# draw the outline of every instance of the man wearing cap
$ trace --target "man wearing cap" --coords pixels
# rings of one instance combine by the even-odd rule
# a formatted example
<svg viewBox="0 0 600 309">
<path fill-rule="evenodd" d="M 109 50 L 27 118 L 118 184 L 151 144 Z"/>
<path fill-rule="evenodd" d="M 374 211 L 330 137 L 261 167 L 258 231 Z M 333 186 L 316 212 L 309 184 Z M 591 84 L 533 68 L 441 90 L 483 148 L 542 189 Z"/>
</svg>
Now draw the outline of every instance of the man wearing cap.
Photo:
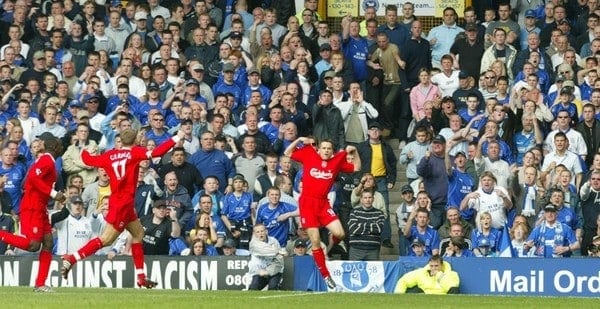
<svg viewBox="0 0 600 309">
<path fill-rule="evenodd" d="M 448 191 L 448 171 L 445 162 L 447 154 L 446 151 L 446 140 L 442 135 L 438 135 L 433 138 L 431 145 L 431 151 L 427 151 L 417 166 L 417 174 L 422 177 L 425 189 L 429 194 L 432 203 L 431 212 L 431 225 L 436 229 L 443 224 L 443 214 L 444 210 L 447 205 Z"/>
<path fill-rule="evenodd" d="M 528 35 L 531 33 L 537 33 L 538 35 L 541 33 L 541 29 L 535 25 L 537 21 L 535 11 L 532 9 L 527 9 L 524 13 L 525 17 L 524 19 L 524 23 L 522 23 L 521 33 L 519 34 L 521 50 L 528 49 Z M 520 12 L 519 16 L 521 20 L 523 14 Z"/>
<path fill-rule="evenodd" d="M 153 203 L 152 214 L 142 218 L 141 222 L 144 229 L 143 245 L 144 253 L 147 255 L 169 255 L 169 240 L 174 239 L 179 237 L 181 233 L 181 228 L 177 218 L 177 212 L 171 207 L 167 207 L 167 204 L 165 200 L 158 200 Z"/>
<path fill-rule="evenodd" d="M 33 60 L 33 66 L 22 73 L 18 82 L 25 85 L 29 80 L 34 79 L 38 81 L 40 85 L 43 84 L 43 78 L 46 73 L 50 73 L 46 66 L 46 61 L 45 54 L 43 50 L 38 50 L 33 53 L 32 62 Z"/>
<path fill-rule="evenodd" d="M 318 75 L 321 76 L 322 73 L 327 71 L 330 70 L 331 66 L 330 60 L 331 54 L 331 47 L 329 43 L 323 43 L 319 48 L 319 52 L 320 60 L 316 62 L 314 66 L 316 70 Z"/>
<path fill-rule="evenodd" d="M 484 51 L 484 41 L 478 39 L 478 26 L 474 23 L 467 23 L 465 26 L 465 34 L 464 38 L 458 38 L 453 44 L 450 49 L 450 53 L 454 59 L 454 68 L 459 69 L 475 79 L 475 81 L 478 81 L 481 70 L 481 61 Z"/>
<path fill-rule="evenodd" d="M 580 244 L 571 228 L 565 224 L 557 221 L 557 209 L 553 204 L 549 204 L 544 207 L 543 222 L 532 231 L 524 245 L 524 252 L 535 246 L 535 256 L 549 258 L 570 257 L 574 251 L 580 248 Z"/>
<path fill-rule="evenodd" d="M 78 196 L 71 197 L 69 201 L 70 215 L 63 220 L 55 223 L 53 227 L 55 228 L 57 233 L 56 254 L 61 255 L 75 252 L 88 241 L 99 234 L 100 221 L 96 218 L 92 219 L 83 215 L 84 208 L 84 204 L 81 196 L 77 195 Z M 69 213 L 67 208 L 64 209 Z"/>
<path fill-rule="evenodd" d="M 287 243 L 290 229 L 290 218 L 297 217 L 299 214 L 298 207 L 280 200 L 281 196 L 281 192 L 279 188 L 275 187 L 268 188 L 266 195 L 269 202 L 257 206 L 255 222 L 264 224 L 269 234 L 270 235 L 278 240 L 281 247 L 285 247 Z"/>
<path fill-rule="evenodd" d="M 247 74 L 248 82 L 246 87 L 244 91 L 244 95 L 243 102 L 246 103 L 250 101 L 251 93 L 257 90 L 261 92 L 263 105 L 267 102 L 270 102 L 271 100 L 272 91 L 261 83 L 261 78 L 260 73 L 255 67 L 248 69 Z"/>
<path fill-rule="evenodd" d="M 349 260 L 356 261 L 368 261 L 379 260 L 379 256 L 382 237 L 382 233 L 384 226 L 384 222 L 386 217 L 382 211 L 373 207 L 373 196 L 374 192 L 371 190 L 365 190 L 360 193 L 360 205 L 351 210 L 348 224 L 349 236 Z"/>
<path fill-rule="evenodd" d="M 236 244 L 235 240 L 229 238 L 224 241 L 222 246 L 223 256 L 235 256 L 237 255 L 236 252 L 237 251 Z"/>
<path fill-rule="evenodd" d="M 239 86 L 235 83 L 234 76 L 235 72 L 235 68 L 233 64 L 227 62 L 222 65 L 222 80 L 218 82 L 213 85 L 213 94 L 217 95 L 221 93 L 229 93 L 233 94 L 236 99 L 232 110 L 236 109 L 239 106 L 244 106 L 243 100 L 244 96 L 242 91 Z"/>
<path fill-rule="evenodd" d="M 293 244 L 294 245 L 293 249 L 293 253 L 291 255 L 292 257 L 297 256 L 306 256 L 307 254 L 307 250 L 308 244 L 306 240 L 300 239 L 296 239 Z"/>
</svg>

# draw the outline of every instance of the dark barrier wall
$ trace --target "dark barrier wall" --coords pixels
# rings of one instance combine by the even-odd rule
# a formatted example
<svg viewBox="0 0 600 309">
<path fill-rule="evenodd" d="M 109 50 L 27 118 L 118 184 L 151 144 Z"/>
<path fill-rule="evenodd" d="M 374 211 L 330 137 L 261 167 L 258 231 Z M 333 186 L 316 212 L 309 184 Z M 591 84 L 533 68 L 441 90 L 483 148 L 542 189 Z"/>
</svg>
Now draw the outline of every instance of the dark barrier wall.
<svg viewBox="0 0 600 309">
<path fill-rule="evenodd" d="M 245 288 L 249 278 L 246 278 L 248 257 L 229 257 L 207 258 L 146 256 L 146 263 L 147 273 L 151 279 L 159 283 L 158 288 L 165 289 L 217 290 L 241 290 Z M 124 257 L 116 258 L 111 261 L 103 257 L 92 257 L 78 263 L 70 273 L 68 281 L 61 278 L 60 271 L 60 260 L 56 257 L 52 262 L 48 282 L 52 287 L 95 287 L 128 288 L 134 287 L 135 277 L 134 268 L 131 258 Z M 37 256 L 0 256 L 0 286 L 33 286 L 37 273 L 38 264 Z M 293 290 L 293 264 L 291 259 L 287 259 L 285 266 L 286 272 L 284 276 L 283 289 Z"/>
<path fill-rule="evenodd" d="M 457 258 L 448 260 L 453 269 L 458 272 L 461 280 L 461 293 L 468 294 L 498 295 L 559 296 L 592 297 L 600 297 L 600 259 L 583 258 L 550 259 L 530 258 Z M 416 268 L 424 266 L 427 262 L 426 258 L 415 258 L 403 257 L 397 261 L 371 262 L 329 261 L 328 266 L 336 283 L 345 291 L 368 292 L 393 292 L 396 282 L 401 275 Z M 317 271 L 307 272 L 298 270 L 295 274 L 295 290 L 324 290 L 324 285 Z M 295 264 L 295 269 L 309 269 L 315 265 L 310 259 L 296 259 Z"/>
<path fill-rule="evenodd" d="M 561 259 L 460 258 L 448 260 L 461 277 L 461 292 L 467 294 L 500 295 L 560 296 L 595 297 L 600 296 L 600 259 L 585 259 L 581 258 Z M 146 260 L 147 272 L 152 280 L 158 281 L 160 289 L 221 290 L 244 290 L 249 279 L 246 275 L 247 269 L 248 257 L 208 257 L 204 258 L 148 256 Z M 399 277 L 406 272 L 426 264 L 428 259 L 404 257 L 397 261 L 362 262 L 350 261 L 329 261 L 328 265 L 335 280 L 346 292 L 392 292 Z M 66 281 L 61 278 L 59 268 L 61 261 L 57 258 L 52 261 L 49 278 L 47 283 L 54 287 L 95 287 L 128 288 L 134 287 L 135 275 L 131 258 L 123 257 L 110 261 L 103 257 L 92 257 L 77 264 Z M 322 292 L 325 288 L 311 256 L 298 258 L 286 258 L 283 289 L 303 291 L 310 290 Z M 0 256 L 0 286 L 33 286 L 37 272 L 37 256 Z"/>
</svg>

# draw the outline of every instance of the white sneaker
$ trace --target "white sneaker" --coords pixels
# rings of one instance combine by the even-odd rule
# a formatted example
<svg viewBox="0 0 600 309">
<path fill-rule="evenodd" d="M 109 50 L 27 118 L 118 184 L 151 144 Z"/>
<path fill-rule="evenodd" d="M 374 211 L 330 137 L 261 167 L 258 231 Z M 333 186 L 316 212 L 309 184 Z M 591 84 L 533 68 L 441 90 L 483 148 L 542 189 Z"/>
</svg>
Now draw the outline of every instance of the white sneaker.
<svg viewBox="0 0 600 309">
<path fill-rule="evenodd" d="M 404 141 L 400 141 L 399 146 L 398 145 L 399 150 L 401 150 L 406 146 L 406 142 Z"/>
<path fill-rule="evenodd" d="M 34 292 L 45 293 L 53 293 L 54 291 L 51 287 L 44 285 L 42 286 L 41 286 L 34 288 Z"/>
<path fill-rule="evenodd" d="M 324 280 L 327 286 L 327 291 L 330 292 L 340 292 L 342 291 L 341 287 L 338 287 L 333 279 L 329 276 L 325 278 L 324 279 Z"/>
</svg>

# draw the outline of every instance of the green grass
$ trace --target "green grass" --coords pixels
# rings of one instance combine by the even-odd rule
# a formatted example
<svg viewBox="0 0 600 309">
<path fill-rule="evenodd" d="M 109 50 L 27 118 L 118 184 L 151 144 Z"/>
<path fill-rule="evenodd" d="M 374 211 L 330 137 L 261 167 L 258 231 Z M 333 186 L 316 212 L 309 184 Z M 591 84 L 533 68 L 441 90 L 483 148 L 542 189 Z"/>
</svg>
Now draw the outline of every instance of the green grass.
<svg viewBox="0 0 600 309">
<path fill-rule="evenodd" d="M 343 308 L 347 309 L 358 308 L 368 308 L 372 309 L 387 308 L 500 308 L 557 308 L 575 307 L 582 308 L 593 308 L 598 304 L 598 300 L 594 298 L 522 297 L 480 296 L 452 295 L 442 296 L 407 294 L 403 295 L 344 293 L 317 293 L 282 291 L 278 292 L 220 291 L 151 290 L 124 289 L 56 288 L 53 294 L 33 293 L 32 288 L 20 287 L 0 287 L 0 298 L 3 308 L 59 308 L 63 309 L 80 308 L 90 309 L 95 308 L 157 308 L 166 309 L 189 308 L 287 308 Z"/>
</svg>

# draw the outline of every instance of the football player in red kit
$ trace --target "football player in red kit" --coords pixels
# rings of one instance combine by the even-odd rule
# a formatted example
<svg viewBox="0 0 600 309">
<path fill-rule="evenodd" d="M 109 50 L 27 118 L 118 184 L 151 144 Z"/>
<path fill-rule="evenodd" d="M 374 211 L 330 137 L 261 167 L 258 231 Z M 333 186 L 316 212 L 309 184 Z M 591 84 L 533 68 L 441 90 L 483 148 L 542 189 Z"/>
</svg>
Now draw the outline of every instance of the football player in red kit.
<svg viewBox="0 0 600 309">
<path fill-rule="evenodd" d="M 107 225 L 101 236 L 90 241 L 74 254 L 69 254 L 62 257 L 63 264 L 61 270 L 62 275 L 66 279 L 70 270 L 76 262 L 94 254 L 98 250 L 105 246 L 112 244 L 124 229 L 128 230 L 133 238 L 131 247 L 133 260 L 137 277 L 137 285 L 140 287 L 153 288 L 157 283 L 147 279 L 144 270 L 144 256 L 142 244 L 144 233 L 143 227 L 138 219 L 134 209 L 134 198 L 138 180 L 138 173 L 140 162 L 155 157 L 161 156 L 169 150 L 180 140 L 184 138 L 184 132 L 179 130 L 177 134 L 157 147 L 152 152 L 141 146 L 134 146 L 138 132 L 129 128 L 120 132 L 123 147 L 107 151 L 100 155 L 90 155 L 86 149 L 82 149 L 82 162 L 88 166 L 101 167 L 108 173 L 110 180 L 111 195 L 109 199 L 109 209 L 106 217 Z"/>
<path fill-rule="evenodd" d="M 20 207 L 21 235 L 16 235 L 0 230 L 0 240 L 15 247 L 32 252 L 37 252 L 41 248 L 39 256 L 39 265 L 34 292 L 53 292 L 52 288 L 45 285 L 52 257 L 53 240 L 48 211 L 48 203 L 51 197 L 61 203 L 67 199 L 62 192 L 57 192 L 53 187 L 57 177 L 57 172 L 54 159 L 62 153 L 62 143 L 50 133 L 45 133 L 39 138 L 43 140 L 43 146 L 38 157 L 30 168 L 26 176 L 23 187 L 24 191 Z"/>
<path fill-rule="evenodd" d="M 330 205 L 327 197 L 340 172 L 351 173 L 360 170 L 360 159 L 354 146 L 347 146 L 345 151 L 334 153 L 335 149 L 332 140 L 324 140 L 319 143 L 318 148 L 307 146 L 297 149 L 298 144 L 312 145 L 313 139 L 305 137 L 300 137 L 289 145 L 284 154 L 303 164 L 302 187 L 299 200 L 300 219 L 302 227 L 306 229 L 312 244 L 321 244 L 319 228 L 325 226 L 331 233 L 336 244 L 344 238 L 344 231 L 340 221 Z M 316 264 L 329 289 L 335 290 L 336 286 L 325 264 L 325 256 L 322 248 L 318 245 L 312 245 L 312 252 Z"/>
</svg>

